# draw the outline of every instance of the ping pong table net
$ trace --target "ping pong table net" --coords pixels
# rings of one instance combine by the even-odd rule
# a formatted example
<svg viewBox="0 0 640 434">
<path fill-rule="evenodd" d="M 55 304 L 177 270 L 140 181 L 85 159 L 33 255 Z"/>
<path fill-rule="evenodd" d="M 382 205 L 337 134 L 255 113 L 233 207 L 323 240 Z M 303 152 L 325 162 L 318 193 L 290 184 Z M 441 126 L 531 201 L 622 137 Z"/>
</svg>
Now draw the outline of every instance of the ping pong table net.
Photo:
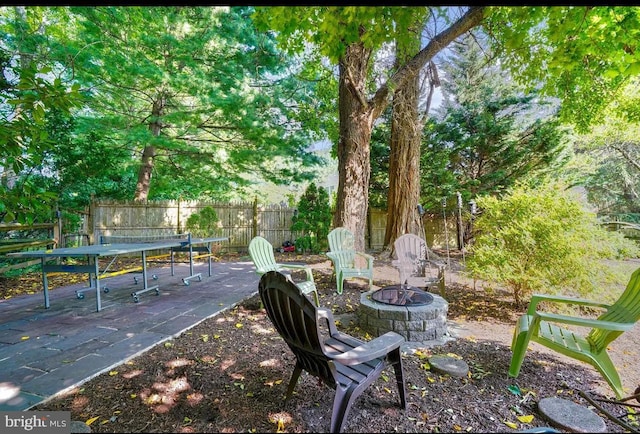
<svg viewBox="0 0 640 434">
<path fill-rule="evenodd" d="M 125 235 L 100 235 L 100 244 L 120 244 L 143 243 L 168 242 L 175 241 L 184 244 L 189 244 L 191 240 L 191 233 L 182 233 L 180 234 L 167 234 L 145 235 L 123 236 Z"/>
</svg>

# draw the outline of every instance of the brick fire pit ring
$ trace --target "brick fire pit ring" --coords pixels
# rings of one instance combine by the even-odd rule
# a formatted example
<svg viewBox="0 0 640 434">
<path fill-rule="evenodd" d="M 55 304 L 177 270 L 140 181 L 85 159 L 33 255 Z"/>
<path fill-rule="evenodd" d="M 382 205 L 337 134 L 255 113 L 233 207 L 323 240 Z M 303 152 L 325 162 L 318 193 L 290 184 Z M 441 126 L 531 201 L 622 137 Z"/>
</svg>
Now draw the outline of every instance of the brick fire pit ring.
<svg viewBox="0 0 640 434">
<path fill-rule="evenodd" d="M 411 298 L 421 301 L 426 298 L 434 300 L 423 303 L 404 305 L 389 304 L 385 302 L 376 301 L 375 297 L 380 298 L 380 294 L 373 295 L 379 290 L 374 290 L 362 293 L 360 303 L 356 313 L 359 325 L 362 329 L 375 336 L 379 336 L 389 331 L 393 331 L 405 337 L 408 342 L 426 342 L 443 338 L 447 335 L 447 322 L 448 302 L 440 296 L 412 287 L 408 287 L 414 293 L 410 294 Z M 385 298 L 393 298 L 393 295 L 384 295 Z M 388 289 L 393 287 L 380 288 Z"/>
</svg>

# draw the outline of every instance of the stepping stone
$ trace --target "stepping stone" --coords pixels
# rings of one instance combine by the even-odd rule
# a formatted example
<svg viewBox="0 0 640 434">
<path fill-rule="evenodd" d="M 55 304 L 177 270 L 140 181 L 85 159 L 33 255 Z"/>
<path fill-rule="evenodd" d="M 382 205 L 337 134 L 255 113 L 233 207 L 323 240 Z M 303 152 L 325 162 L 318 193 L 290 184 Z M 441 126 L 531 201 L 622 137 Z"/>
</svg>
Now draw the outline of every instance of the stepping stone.
<svg viewBox="0 0 640 434">
<path fill-rule="evenodd" d="M 70 433 L 91 433 L 91 429 L 89 425 L 88 426 L 85 422 L 79 421 L 71 421 L 70 426 Z"/>
<path fill-rule="evenodd" d="M 565 399 L 554 397 L 541 399 L 538 404 L 538 408 L 541 414 L 549 420 L 553 424 L 560 428 L 565 429 L 571 432 L 582 433 L 603 433 L 607 431 L 605 421 L 593 411 L 585 407 Z"/>
<path fill-rule="evenodd" d="M 463 360 L 445 355 L 434 355 L 428 359 L 432 371 L 444 374 L 447 374 L 453 377 L 463 378 L 467 376 L 469 371 L 469 365 Z"/>
</svg>

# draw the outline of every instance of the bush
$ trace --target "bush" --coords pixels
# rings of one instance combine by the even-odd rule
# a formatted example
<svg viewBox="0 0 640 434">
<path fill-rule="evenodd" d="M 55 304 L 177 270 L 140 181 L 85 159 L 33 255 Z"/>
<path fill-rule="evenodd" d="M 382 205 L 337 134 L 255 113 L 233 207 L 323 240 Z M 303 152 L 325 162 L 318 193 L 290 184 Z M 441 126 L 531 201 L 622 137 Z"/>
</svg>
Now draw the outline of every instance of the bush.
<svg viewBox="0 0 640 434">
<path fill-rule="evenodd" d="M 313 253 L 317 253 L 328 249 L 328 235 L 330 228 L 332 216 L 329 200 L 329 196 L 327 192 L 323 187 L 317 187 L 313 182 L 307 187 L 298 204 L 297 213 L 293 218 L 293 223 L 291 227 L 292 232 L 300 234 L 295 241 L 296 248 L 303 251 L 309 250 Z"/>
<path fill-rule="evenodd" d="M 221 231 L 220 221 L 215 210 L 210 206 L 206 206 L 197 213 L 191 214 L 188 218 L 186 224 L 186 230 L 191 233 L 195 237 L 207 237 L 220 235 Z"/>
<path fill-rule="evenodd" d="M 597 289 L 597 283 L 612 277 L 601 259 L 621 259 L 638 256 L 640 252 L 638 246 L 618 233 L 608 231 L 598 224 L 595 214 L 585 210 L 577 200 L 556 186 L 538 187 L 532 190 L 522 186 L 515 186 L 502 198 L 488 197 L 478 198 L 477 203 L 481 213 L 475 223 L 476 235 L 467 264 L 467 268 L 472 277 L 504 284 L 512 291 L 516 303 L 520 304 L 534 292 L 587 297 Z"/>
</svg>

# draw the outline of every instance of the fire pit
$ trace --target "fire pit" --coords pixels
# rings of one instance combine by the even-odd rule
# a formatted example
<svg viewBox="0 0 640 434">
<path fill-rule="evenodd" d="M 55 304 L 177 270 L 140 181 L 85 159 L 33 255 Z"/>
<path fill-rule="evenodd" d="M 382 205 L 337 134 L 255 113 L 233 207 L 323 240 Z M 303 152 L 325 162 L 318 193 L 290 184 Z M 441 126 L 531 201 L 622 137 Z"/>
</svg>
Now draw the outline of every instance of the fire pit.
<svg viewBox="0 0 640 434">
<path fill-rule="evenodd" d="M 389 331 L 394 331 L 404 336 L 407 341 L 416 342 L 424 342 L 443 338 L 447 333 L 446 319 L 448 308 L 448 302 L 439 296 L 409 285 L 393 285 L 376 290 L 366 292 L 361 294 L 361 303 L 357 311 L 359 326 L 375 336 L 379 336 Z"/>
<path fill-rule="evenodd" d="M 392 305 L 403 306 L 413 306 L 426 305 L 432 303 L 434 299 L 430 293 L 408 285 L 394 285 L 382 288 L 374 292 L 371 296 L 372 299 L 379 302 Z"/>
</svg>

